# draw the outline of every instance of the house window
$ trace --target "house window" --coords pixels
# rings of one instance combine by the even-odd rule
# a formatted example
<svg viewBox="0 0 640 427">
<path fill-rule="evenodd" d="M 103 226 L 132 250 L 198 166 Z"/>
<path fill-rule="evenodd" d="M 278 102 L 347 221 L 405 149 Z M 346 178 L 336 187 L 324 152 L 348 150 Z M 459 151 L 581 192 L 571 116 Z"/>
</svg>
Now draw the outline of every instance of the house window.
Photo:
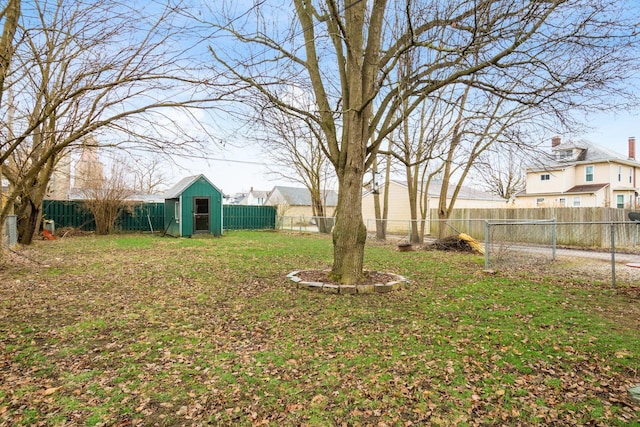
<svg viewBox="0 0 640 427">
<path fill-rule="evenodd" d="M 573 207 L 580 207 L 581 205 L 581 196 L 574 196 L 573 199 L 572 203 Z"/>
<path fill-rule="evenodd" d="M 622 168 L 621 166 L 618 166 L 618 182 L 621 182 Z"/>
<path fill-rule="evenodd" d="M 550 179 L 550 174 L 543 174 L 540 176 L 541 180 L 542 181 L 549 181 Z"/>
<path fill-rule="evenodd" d="M 629 183 L 632 183 L 633 172 L 633 168 L 630 168 L 629 171 Z"/>
<path fill-rule="evenodd" d="M 545 200 L 544 198 L 537 198 L 536 201 L 536 206 L 539 207 L 543 205 Z"/>
<path fill-rule="evenodd" d="M 558 199 L 559 203 L 559 206 L 562 207 L 566 207 L 566 198 L 560 198 Z"/>
<path fill-rule="evenodd" d="M 560 160 L 570 158 L 572 157 L 572 150 L 560 150 L 562 151 L 558 151 L 558 157 Z"/>
<path fill-rule="evenodd" d="M 620 209 L 623 208 L 624 208 L 624 195 L 617 195 L 616 198 L 616 207 Z"/>
<path fill-rule="evenodd" d="M 593 182 L 594 180 L 594 166 L 592 165 L 590 165 L 585 167 L 585 181 L 588 182 Z"/>
</svg>

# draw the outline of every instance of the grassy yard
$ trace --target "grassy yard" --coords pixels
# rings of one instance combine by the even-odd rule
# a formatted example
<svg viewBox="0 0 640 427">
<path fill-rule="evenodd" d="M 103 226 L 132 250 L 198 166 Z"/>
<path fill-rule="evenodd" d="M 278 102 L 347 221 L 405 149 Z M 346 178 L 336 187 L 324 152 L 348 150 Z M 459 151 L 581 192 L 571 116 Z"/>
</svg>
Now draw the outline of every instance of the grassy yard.
<svg viewBox="0 0 640 427">
<path fill-rule="evenodd" d="M 34 243 L 33 247 L 19 249 L 18 263 L 0 270 L 0 425 L 238 425 L 307 426 L 514 425 L 640 425 L 640 404 L 627 390 L 640 382 L 640 300 L 637 295 L 551 272 L 533 274 L 529 271 L 485 275 L 481 256 L 427 251 L 397 252 L 393 246 L 371 244 L 366 251 L 365 268 L 402 274 L 412 282 L 408 288 L 391 294 L 339 295 L 299 290 L 284 278 L 292 270 L 329 268 L 332 258 L 331 238 L 324 236 L 261 232 L 231 232 L 221 238 L 172 239 L 145 235 L 89 236 Z"/>
</svg>

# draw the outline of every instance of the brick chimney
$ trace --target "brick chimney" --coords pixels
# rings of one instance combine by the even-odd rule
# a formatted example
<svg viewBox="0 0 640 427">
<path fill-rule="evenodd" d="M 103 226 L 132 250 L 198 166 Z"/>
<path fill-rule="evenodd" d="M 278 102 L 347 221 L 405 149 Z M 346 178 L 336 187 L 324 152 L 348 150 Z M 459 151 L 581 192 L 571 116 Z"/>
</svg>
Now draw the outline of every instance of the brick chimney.
<svg viewBox="0 0 640 427">
<path fill-rule="evenodd" d="M 635 160 L 635 137 L 629 137 L 628 142 L 628 155 L 629 159 L 634 160 Z"/>
<path fill-rule="evenodd" d="M 561 144 L 561 140 L 560 136 L 555 136 L 553 137 L 552 138 L 552 148 L 557 146 Z"/>
</svg>

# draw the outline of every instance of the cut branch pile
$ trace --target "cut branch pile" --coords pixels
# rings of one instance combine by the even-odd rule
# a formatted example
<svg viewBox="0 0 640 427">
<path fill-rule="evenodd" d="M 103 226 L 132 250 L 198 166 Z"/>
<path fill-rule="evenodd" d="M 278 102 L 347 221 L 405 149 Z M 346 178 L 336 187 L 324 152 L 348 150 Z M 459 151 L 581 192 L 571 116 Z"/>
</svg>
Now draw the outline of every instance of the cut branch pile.
<svg viewBox="0 0 640 427">
<path fill-rule="evenodd" d="M 448 236 L 437 240 L 426 248 L 431 249 L 447 251 L 468 252 L 480 254 L 484 254 L 484 248 L 482 244 L 475 239 L 468 235 L 463 233 L 456 235 Z"/>
<path fill-rule="evenodd" d="M 56 229 L 55 235 L 60 238 L 71 237 L 81 236 L 93 234 L 96 232 L 92 231 L 85 231 L 80 228 L 76 228 L 68 226 L 66 227 L 61 227 Z"/>
</svg>

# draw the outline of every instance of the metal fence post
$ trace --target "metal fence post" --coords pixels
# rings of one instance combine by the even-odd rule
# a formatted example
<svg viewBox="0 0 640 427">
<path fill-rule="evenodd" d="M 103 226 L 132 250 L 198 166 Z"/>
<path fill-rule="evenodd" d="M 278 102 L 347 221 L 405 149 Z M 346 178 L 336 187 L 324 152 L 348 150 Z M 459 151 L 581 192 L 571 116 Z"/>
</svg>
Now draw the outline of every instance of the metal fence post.
<svg viewBox="0 0 640 427">
<path fill-rule="evenodd" d="M 553 218 L 552 223 L 553 221 L 552 230 L 552 260 L 555 261 L 556 259 L 556 253 L 557 233 L 557 223 L 556 218 Z"/>
<path fill-rule="evenodd" d="M 489 269 L 490 268 L 489 263 L 489 259 L 490 231 L 490 223 L 487 221 L 485 221 L 485 269 Z"/>
<path fill-rule="evenodd" d="M 616 284 L 615 263 L 615 224 L 610 224 L 611 230 L 611 254 L 612 276 L 612 285 L 614 289 L 616 288 Z"/>
</svg>

